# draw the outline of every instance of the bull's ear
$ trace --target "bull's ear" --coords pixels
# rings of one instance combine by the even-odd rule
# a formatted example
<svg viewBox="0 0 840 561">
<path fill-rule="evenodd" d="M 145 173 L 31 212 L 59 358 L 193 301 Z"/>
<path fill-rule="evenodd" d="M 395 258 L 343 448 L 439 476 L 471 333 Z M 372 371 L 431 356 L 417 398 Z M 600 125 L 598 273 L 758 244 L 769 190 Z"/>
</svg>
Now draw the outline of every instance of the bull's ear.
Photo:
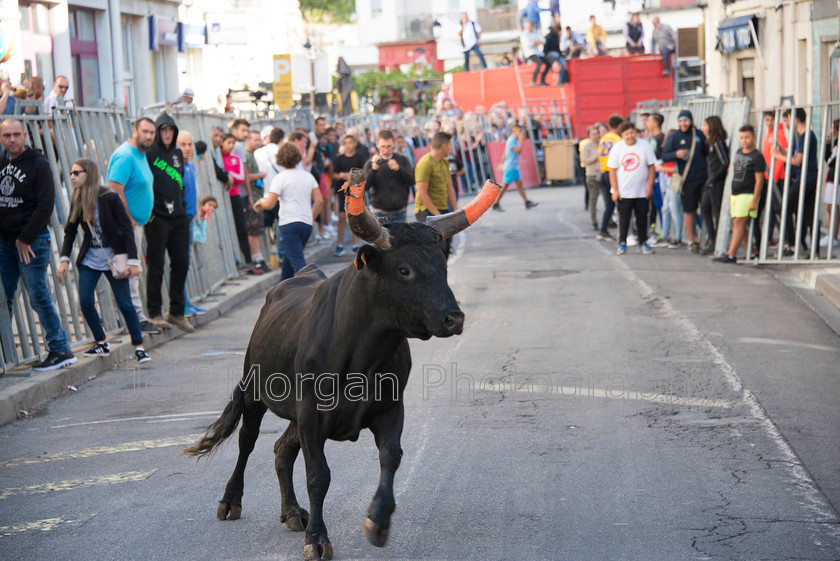
<svg viewBox="0 0 840 561">
<path fill-rule="evenodd" d="M 354 264 L 357 270 L 361 271 L 363 268 L 368 267 L 375 271 L 381 261 L 381 250 L 371 245 L 364 244 L 358 249 Z"/>
</svg>

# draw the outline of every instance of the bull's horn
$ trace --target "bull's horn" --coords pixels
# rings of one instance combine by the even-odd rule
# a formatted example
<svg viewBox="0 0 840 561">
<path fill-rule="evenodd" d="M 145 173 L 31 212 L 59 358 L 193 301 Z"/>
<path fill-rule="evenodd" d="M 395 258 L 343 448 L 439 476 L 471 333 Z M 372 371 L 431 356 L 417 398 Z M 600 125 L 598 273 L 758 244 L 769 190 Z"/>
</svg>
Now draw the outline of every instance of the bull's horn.
<svg viewBox="0 0 840 561">
<path fill-rule="evenodd" d="M 365 185 L 365 177 L 362 169 L 354 168 L 350 172 L 349 180 L 343 187 L 345 194 L 345 208 L 348 222 L 351 232 L 359 238 L 370 243 L 383 250 L 387 250 L 391 247 L 388 230 L 382 226 L 376 217 L 366 208 L 364 191 Z"/>
<path fill-rule="evenodd" d="M 463 208 L 451 213 L 429 217 L 427 221 L 445 240 L 467 228 L 482 216 L 496 201 L 502 186 L 488 179 L 477 196 Z"/>
</svg>

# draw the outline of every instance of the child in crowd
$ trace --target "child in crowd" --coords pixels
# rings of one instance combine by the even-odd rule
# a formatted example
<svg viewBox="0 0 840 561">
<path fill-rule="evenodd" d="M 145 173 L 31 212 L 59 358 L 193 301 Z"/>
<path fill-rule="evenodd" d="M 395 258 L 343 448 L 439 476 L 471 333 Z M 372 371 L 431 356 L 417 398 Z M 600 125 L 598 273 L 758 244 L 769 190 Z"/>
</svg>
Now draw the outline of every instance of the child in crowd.
<svg viewBox="0 0 840 561">
<path fill-rule="evenodd" d="M 503 173 L 503 181 L 502 188 L 492 208 L 496 211 L 504 212 L 500 205 L 500 200 L 511 183 L 515 183 L 518 191 L 524 202 L 526 210 L 536 207 L 538 203 L 529 200 L 522 184 L 521 175 L 519 169 L 519 159 L 522 149 L 522 144 L 525 139 L 524 128 L 517 124 L 512 126 L 512 135 L 506 142 L 503 162 L 501 166 Z"/>
<path fill-rule="evenodd" d="M 626 121 L 618 129 L 621 139 L 610 151 L 607 163 L 610 181 L 610 191 L 613 201 L 617 203 L 619 214 L 619 241 L 618 256 L 626 253 L 627 242 L 631 213 L 635 214 L 638 238 L 638 253 L 651 254 L 655 252 L 647 243 L 647 223 L 649 200 L 653 194 L 655 155 L 647 142 L 639 142 L 637 129 L 634 124 Z"/>
<path fill-rule="evenodd" d="M 682 247 L 682 237 L 684 233 L 684 220 L 681 196 L 670 189 L 670 182 L 676 167 L 675 162 L 663 162 L 659 159 L 655 169 L 658 175 L 660 192 L 663 200 L 662 209 L 661 232 L 658 240 L 652 246 L 657 247 L 666 247 L 670 249 L 678 249 Z M 662 144 L 658 144 L 660 151 L 666 137 L 674 132 L 674 129 L 668 131 L 667 135 L 663 135 Z"/>
<path fill-rule="evenodd" d="M 206 243 L 206 229 L 209 219 L 218 207 L 218 203 L 215 197 L 208 195 L 203 198 L 200 205 L 198 213 L 192 225 L 192 230 L 193 234 L 192 239 L 194 243 Z"/>
<path fill-rule="evenodd" d="M 727 252 L 714 259 L 715 263 L 728 264 L 737 264 L 736 254 L 741 243 L 746 244 L 747 238 L 749 219 L 758 217 L 758 206 L 763 186 L 766 165 L 763 155 L 756 148 L 755 144 L 756 138 L 755 131 L 752 125 L 746 124 L 739 129 L 739 140 L 741 147 L 733 159 L 731 166 L 733 174 L 730 199 L 730 205 L 732 221 L 732 239 Z"/>
</svg>

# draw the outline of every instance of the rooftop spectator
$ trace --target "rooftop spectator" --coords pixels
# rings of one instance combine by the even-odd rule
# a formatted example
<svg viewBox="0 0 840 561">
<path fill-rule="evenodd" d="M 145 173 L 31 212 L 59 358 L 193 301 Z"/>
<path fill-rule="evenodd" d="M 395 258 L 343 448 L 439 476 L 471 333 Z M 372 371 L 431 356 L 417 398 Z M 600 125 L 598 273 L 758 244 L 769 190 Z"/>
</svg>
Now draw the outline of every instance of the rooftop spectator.
<svg viewBox="0 0 840 561">
<path fill-rule="evenodd" d="M 470 56 L 471 52 L 475 52 L 485 70 L 487 66 L 483 53 L 480 48 L 480 37 L 482 30 L 481 26 L 477 23 L 469 19 L 468 13 L 464 12 L 461 16 L 461 26 L 459 34 L 464 54 L 464 65 L 465 71 L 470 71 Z"/>
<path fill-rule="evenodd" d="M 652 36 L 651 51 L 661 53 L 664 68 L 663 73 L 664 76 L 669 76 L 672 71 L 672 66 L 671 57 L 675 50 L 676 40 L 676 35 L 673 29 L 669 25 L 661 23 L 659 17 L 654 17 L 652 21 L 654 28 Z"/>
<path fill-rule="evenodd" d="M 644 29 L 642 25 L 638 14 L 633 14 L 630 21 L 625 25 L 624 34 L 627 50 L 629 54 L 643 54 L 645 50 L 644 43 Z"/>
<path fill-rule="evenodd" d="M 607 36 L 603 28 L 598 24 L 594 15 L 591 15 L 589 19 L 590 21 L 590 26 L 587 31 L 586 39 L 588 46 L 590 55 L 606 55 L 606 44 Z"/>
</svg>

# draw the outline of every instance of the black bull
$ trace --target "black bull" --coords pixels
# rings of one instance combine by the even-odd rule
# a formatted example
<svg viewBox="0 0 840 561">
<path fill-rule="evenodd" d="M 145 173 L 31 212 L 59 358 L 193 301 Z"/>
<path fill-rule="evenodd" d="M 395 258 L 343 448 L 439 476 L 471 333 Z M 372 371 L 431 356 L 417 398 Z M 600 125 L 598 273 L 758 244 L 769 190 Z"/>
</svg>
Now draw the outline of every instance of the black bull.
<svg viewBox="0 0 840 561">
<path fill-rule="evenodd" d="M 184 450 L 185 454 L 203 456 L 231 435 L 242 418 L 239 434 L 239 457 L 216 513 L 220 520 L 240 518 L 246 462 L 255 445 L 264 413 L 268 410 L 291 422 L 274 446 L 275 465 L 281 492 L 281 519 L 291 531 L 305 531 L 304 559 L 332 559 L 332 549 L 322 517 L 323 502 L 330 483 L 330 471 L 323 451 L 326 439 L 355 441 L 363 428 L 370 428 L 379 451 L 380 480 L 362 527 L 366 537 L 374 546 L 385 546 L 395 505 L 392 484 L 402 456 L 400 441 L 404 416 L 402 397 L 412 365 L 407 338 L 446 337 L 462 333 L 464 317 L 446 280 L 446 263 L 439 243 L 472 223 L 495 202 L 500 186 L 488 181 L 474 201 L 462 209 L 426 224 L 418 223 L 380 224 L 364 206 L 364 185 L 357 174 L 351 174 L 347 206 L 348 221 L 354 234 L 373 244 L 360 247 L 353 265 L 328 279 L 314 264 L 276 286 L 268 294 L 252 334 L 244 362 L 244 376 L 222 414 L 197 444 Z M 293 487 L 293 465 L 301 448 L 304 456 L 310 513 L 299 506 Z"/>
</svg>

